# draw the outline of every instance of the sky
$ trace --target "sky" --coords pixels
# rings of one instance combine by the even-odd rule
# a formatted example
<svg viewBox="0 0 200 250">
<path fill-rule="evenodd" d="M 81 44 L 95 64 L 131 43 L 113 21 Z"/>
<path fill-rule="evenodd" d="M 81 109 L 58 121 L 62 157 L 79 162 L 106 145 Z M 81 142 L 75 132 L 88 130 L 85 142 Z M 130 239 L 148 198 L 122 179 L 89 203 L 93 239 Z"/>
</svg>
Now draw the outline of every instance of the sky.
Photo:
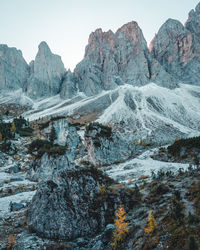
<svg viewBox="0 0 200 250">
<path fill-rule="evenodd" d="M 73 70 L 76 65 L 82 60 L 84 56 L 85 46 L 87 45 L 89 34 L 98 28 L 102 28 L 103 31 L 107 31 L 110 29 L 114 32 L 123 25 L 131 21 L 136 21 L 139 25 L 143 32 L 144 36 L 149 44 L 163 23 L 169 18 L 173 18 L 179 20 L 184 24 L 187 19 L 189 11 L 194 8 L 200 0 L 0 0 L 0 44 L 6 44 L 10 47 L 15 47 L 21 50 L 25 59 L 28 63 L 34 59 L 38 50 L 38 46 L 41 41 L 46 41 L 52 52 L 61 56 L 66 68 Z"/>
</svg>

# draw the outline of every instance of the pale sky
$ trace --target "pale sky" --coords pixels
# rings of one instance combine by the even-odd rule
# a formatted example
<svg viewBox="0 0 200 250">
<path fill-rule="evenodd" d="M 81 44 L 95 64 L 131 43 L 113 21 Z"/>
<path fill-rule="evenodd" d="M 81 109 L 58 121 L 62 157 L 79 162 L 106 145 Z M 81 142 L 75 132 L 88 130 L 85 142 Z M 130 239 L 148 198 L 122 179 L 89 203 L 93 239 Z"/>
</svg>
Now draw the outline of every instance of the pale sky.
<svg viewBox="0 0 200 250">
<path fill-rule="evenodd" d="M 124 24 L 131 21 L 136 21 L 139 25 L 143 32 L 148 44 L 152 39 L 162 24 L 169 18 L 177 19 L 184 24 L 188 16 L 189 10 L 194 9 L 200 0 L 0 0 L 0 44 L 6 44 L 10 47 L 15 47 L 21 50 L 25 59 L 28 63 L 35 58 L 39 44 L 42 40 L 47 42 L 52 52 L 61 56 L 66 68 L 74 69 L 75 65 L 81 61 L 84 55 L 85 47 L 87 45 L 89 34 L 98 28 L 102 28 L 104 32 L 110 29 L 114 32 Z"/>
</svg>

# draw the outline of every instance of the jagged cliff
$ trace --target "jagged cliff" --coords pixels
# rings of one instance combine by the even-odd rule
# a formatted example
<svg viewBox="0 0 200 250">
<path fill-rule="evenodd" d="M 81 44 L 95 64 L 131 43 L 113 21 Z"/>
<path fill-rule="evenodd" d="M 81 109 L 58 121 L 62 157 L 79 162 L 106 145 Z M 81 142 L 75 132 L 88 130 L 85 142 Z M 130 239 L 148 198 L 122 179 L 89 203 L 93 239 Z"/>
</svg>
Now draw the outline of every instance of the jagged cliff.
<svg viewBox="0 0 200 250">
<path fill-rule="evenodd" d="M 28 95 L 34 98 L 50 96 L 58 94 L 60 90 L 60 85 L 66 71 L 62 62 L 61 57 L 52 53 L 46 42 L 41 42 L 38 48 L 39 49 L 35 59 L 36 60 L 31 63 L 31 73 L 28 82 L 26 91 Z"/>
<path fill-rule="evenodd" d="M 29 68 L 27 64 L 23 58 L 22 53 L 21 51 L 16 49 L 17 48 L 10 48 L 6 45 L 0 45 L 0 91 L 3 91 L 16 90 L 25 86 L 26 86 L 26 82 L 29 74 Z"/>
<path fill-rule="evenodd" d="M 88 44 L 86 47 L 84 59 L 77 66 L 75 70 L 75 75 L 78 80 L 79 89 L 87 95 L 93 95 L 105 90 L 113 89 L 119 86 L 119 85 L 130 84 L 134 86 L 142 86 L 152 81 L 156 82 L 160 85 L 168 87 L 173 87 L 172 79 L 159 64 L 150 54 L 145 40 L 141 30 L 136 22 L 130 22 L 121 27 L 115 34 L 111 31 L 103 32 L 102 29 L 98 29 L 89 36 Z"/>
<path fill-rule="evenodd" d="M 184 27 L 182 23 L 177 20 L 172 19 L 168 19 L 162 26 L 152 41 L 150 47 L 151 52 L 152 56 L 158 60 L 168 73 L 178 80 L 184 83 L 198 85 L 200 84 L 200 75 L 199 77 L 200 69 L 200 47 L 199 43 L 200 35 L 199 37 L 200 17 L 200 4 L 198 4 L 196 8 L 189 13 L 189 17 Z"/>
</svg>

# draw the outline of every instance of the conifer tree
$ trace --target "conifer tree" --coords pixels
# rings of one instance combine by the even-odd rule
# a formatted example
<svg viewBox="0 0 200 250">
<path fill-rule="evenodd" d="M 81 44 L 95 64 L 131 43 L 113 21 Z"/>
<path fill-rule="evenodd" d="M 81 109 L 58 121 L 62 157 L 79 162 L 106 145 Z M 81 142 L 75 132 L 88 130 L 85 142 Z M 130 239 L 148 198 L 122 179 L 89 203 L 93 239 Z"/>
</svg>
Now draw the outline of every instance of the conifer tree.
<svg viewBox="0 0 200 250">
<path fill-rule="evenodd" d="M 100 190 L 99 190 L 101 195 L 104 195 L 106 193 L 105 186 L 103 183 L 100 185 Z"/>
<path fill-rule="evenodd" d="M 57 139 L 55 127 L 52 125 L 49 139 L 52 144 L 55 142 L 53 141 Z"/>
<path fill-rule="evenodd" d="M 117 219 L 114 220 L 114 224 L 115 228 L 113 236 L 113 242 L 110 244 L 112 245 L 115 250 L 116 248 L 120 242 L 122 242 L 126 234 L 129 230 L 128 226 L 128 222 L 125 222 L 126 217 L 126 213 L 122 205 L 117 209 L 116 215 Z"/>
<path fill-rule="evenodd" d="M 16 127 L 14 122 L 13 121 L 11 129 L 9 130 L 14 133 L 16 131 Z"/>
<path fill-rule="evenodd" d="M 189 236 L 189 250 L 198 250 L 199 249 L 198 244 L 197 244 L 195 239 L 194 236 L 190 235 L 192 236 Z"/>
<path fill-rule="evenodd" d="M 11 234 L 10 236 L 9 234 L 8 240 L 8 244 L 9 248 L 13 248 L 15 244 L 15 238 L 13 234 Z"/>
<path fill-rule="evenodd" d="M 150 210 L 148 218 L 148 224 L 146 228 L 144 229 L 145 233 L 149 234 L 154 231 L 157 226 L 156 223 L 156 221 L 152 213 L 152 210 Z"/>
<path fill-rule="evenodd" d="M 3 139 L 2 133 L 0 131 L 0 141 L 4 140 Z"/>
</svg>

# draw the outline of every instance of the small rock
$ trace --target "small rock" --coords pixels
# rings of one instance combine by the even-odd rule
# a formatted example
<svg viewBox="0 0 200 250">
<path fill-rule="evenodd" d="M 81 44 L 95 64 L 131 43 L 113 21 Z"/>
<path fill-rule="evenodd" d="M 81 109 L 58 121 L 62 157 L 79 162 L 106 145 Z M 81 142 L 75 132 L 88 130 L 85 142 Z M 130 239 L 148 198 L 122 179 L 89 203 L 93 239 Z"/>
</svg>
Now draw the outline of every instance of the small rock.
<svg viewBox="0 0 200 250">
<path fill-rule="evenodd" d="M 11 182 L 23 181 L 25 179 L 18 177 L 20 178 L 11 178 L 10 181 Z"/>
<path fill-rule="evenodd" d="M 11 173 L 16 173 L 20 172 L 20 168 L 16 165 L 14 166 L 10 168 L 9 168 L 8 172 Z"/>
<path fill-rule="evenodd" d="M 20 210 L 24 208 L 25 207 L 24 204 L 20 203 L 12 202 L 10 202 L 10 211 L 12 212 Z"/>
</svg>

